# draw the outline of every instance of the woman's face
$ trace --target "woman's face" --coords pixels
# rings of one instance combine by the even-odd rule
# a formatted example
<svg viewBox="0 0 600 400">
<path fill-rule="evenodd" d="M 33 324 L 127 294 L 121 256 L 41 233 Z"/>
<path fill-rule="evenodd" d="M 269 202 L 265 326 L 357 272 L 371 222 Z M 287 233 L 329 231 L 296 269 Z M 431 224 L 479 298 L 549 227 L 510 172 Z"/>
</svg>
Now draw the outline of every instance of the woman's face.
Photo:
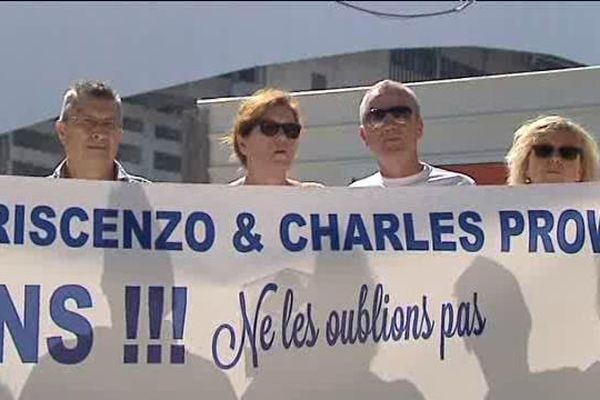
<svg viewBox="0 0 600 400">
<path fill-rule="evenodd" d="M 528 158 L 528 163 L 526 173 L 526 177 L 533 183 L 559 183 L 580 182 L 583 176 L 582 163 L 582 144 L 579 138 L 575 135 L 569 132 L 559 131 L 537 139 L 531 149 Z"/>
<path fill-rule="evenodd" d="M 298 146 L 298 136 L 293 134 L 299 132 L 296 128 L 297 123 L 291 110 L 285 106 L 278 105 L 268 108 L 256 125 L 246 137 L 241 137 L 239 144 L 240 151 L 247 159 L 247 167 L 248 171 L 262 169 L 265 171 L 270 169 L 283 170 L 288 171 L 295 157 Z M 291 124 L 293 125 L 276 126 L 276 125 Z M 288 134 L 285 134 L 284 130 L 288 130 Z"/>
</svg>

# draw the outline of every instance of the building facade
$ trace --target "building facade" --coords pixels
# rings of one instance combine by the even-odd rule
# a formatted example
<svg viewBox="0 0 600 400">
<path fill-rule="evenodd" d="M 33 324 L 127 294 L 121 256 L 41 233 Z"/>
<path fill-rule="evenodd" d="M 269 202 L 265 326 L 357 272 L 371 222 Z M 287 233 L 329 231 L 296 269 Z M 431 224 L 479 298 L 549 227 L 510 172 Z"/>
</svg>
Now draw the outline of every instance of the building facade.
<svg viewBox="0 0 600 400">
<path fill-rule="evenodd" d="M 119 152 L 119 158 L 128 170 L 156 181 L 183 182 L 223 182 L 227 180 L 224 176 L 211 174 L 210 169 L 216 153 L 223 151 L 210 135 L 207 118 L 203 111 L 195 107 L 196 99 L 206 99 L 245 96 L 263 87 L 276 87 L 291 91 L 323 90 L 365 86 L 386 78 L 408 82 L 414 82 L 577 67 L 581 64 L 548 55 L 474 47 L 456 47 L 452 48 L 434 48 L 375 50 L 251 68 L 124 98 L 124 139 Z M 62 149 L 54 131 L 54 120 L 47 120 L 0 135 L 0 170 L 3 174 L 42 176 L 49 174 L 62 157 Z M 227 163 L 227 168 L 237 170 L 233 165 Z M 60 100 L 57 93 L 57 115 Z M 232 109 L 231 122 L 236 113 Z"/>
</svg>

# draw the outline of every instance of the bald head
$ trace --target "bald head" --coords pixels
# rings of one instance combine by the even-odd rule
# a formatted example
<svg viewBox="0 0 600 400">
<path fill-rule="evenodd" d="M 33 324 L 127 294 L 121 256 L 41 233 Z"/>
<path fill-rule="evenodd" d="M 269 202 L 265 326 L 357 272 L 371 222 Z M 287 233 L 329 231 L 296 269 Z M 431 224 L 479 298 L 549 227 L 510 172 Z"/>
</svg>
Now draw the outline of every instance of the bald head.
<svg viewBox="0 0 600 400">
<path fill-rule="evenodd" d="M 359 113 L 361 126 L 364 124 L 365 118 L 371 108 L 371 104 L 375 98 L 384 94 L 401 93 L 408 96 L 412 104 L 414 110 L 417 116 L 420 116 L 420 105 L 414 91 L 400 82 L 386 79 L 378 82 L 369 88 L 365 93 L 360 104 Z"/>
</svg>

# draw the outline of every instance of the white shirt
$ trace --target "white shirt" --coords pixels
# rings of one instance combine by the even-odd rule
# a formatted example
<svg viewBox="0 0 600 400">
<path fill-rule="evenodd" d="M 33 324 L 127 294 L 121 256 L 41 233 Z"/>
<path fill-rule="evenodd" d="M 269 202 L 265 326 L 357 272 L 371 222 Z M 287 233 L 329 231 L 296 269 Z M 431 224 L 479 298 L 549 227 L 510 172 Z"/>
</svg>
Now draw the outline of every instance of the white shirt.
<svg viewBox="0 0 600 400">
<path fill-rule="evenodd" d="M 324 185 L 320 183 L 316 182 L 301 182 L 289 179 L 288 180 L 289 186 L 302 187 L 324 187 Z M 229 183 L 228 186 L 240 186 L 245 185 L 246 176 L 242 176 L 242 177 Z"/>
<path fill-rule="evenodd" d="M 348 186 L 352 187 L 387 187 L 414 186 L 447 186 L 474 185 L 475 181 L 470 177 L 466 175 L 434 167 L 426 163 L 420 162 L 423 168 L 419 173 L 405 177 L 399 178 L 389 178 L 383 177 L 379 171 L 372 175 L 354 182 Z"/>
</svg>

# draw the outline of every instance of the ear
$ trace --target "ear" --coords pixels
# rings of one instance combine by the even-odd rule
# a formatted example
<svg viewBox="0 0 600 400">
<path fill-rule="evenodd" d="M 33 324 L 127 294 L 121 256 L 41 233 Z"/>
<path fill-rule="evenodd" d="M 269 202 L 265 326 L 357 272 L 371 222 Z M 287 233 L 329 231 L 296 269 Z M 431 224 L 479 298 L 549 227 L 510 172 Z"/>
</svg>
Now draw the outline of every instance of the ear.
<svg viewBox="0 0 600 400">
<path fill-rule="evenodd" d="M 424 134 L 424 124 L 423 119 L 419 114 L 418 118 L 417 125 L 418 132 L 417 130 L 417 138 L 421 140 Z"/>
<path fill-rule="evenodd" d="M 367 133 L 366 130 L 362 124 L 359 129 L 359 135 L 365 146 L 368 147 L 367 137 Z"/>
<path fill-rule="evenodd" d="M 527 184 L 531 184 L 532 182 L 530 176 L 529 178 L 530 160 L 530 156 L 528 155 L 526 160 L 525 161 L 524 166 L 524 170 L 523 174 L 524 178 L 524 183 Z"/>
<path fill-rule="evenodd" d="M 55 124 L 55 130 L 61 143 L 64 145 L 66 144 L 66 136 L 67 138 L 66 126 L 64 122 L 60 121 L 56 121 Z"/>
<path fill-rule="evenodd" d="M 117 134 L 117 142 L 119 145 L 122 141 L 123 135 L 123 129 L 119 129 L 118 133 Z"/>
<path fill-rule="evenodd" d="M 245 137 L 240 135 L 238 138 L 237 145 L 238 143 L 238 148 L 241 154 L 247 157 L 247 146 L 246 142 Z"/>
</svg>

